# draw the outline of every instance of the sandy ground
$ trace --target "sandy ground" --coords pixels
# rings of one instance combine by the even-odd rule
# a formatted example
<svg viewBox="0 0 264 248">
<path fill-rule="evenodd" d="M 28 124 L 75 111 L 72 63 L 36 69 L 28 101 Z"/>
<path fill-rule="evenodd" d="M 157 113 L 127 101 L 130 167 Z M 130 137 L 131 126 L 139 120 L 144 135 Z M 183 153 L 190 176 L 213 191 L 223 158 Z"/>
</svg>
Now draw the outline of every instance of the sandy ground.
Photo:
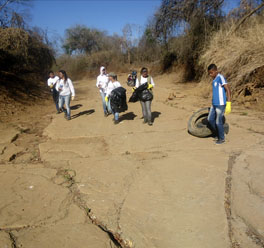
<svg viewBox="0 0 264 248">
<path fill-rule="evenodd" d="M 263 113 L 255 112 L 233 105 L 233 111 L 227 118 L 230 128 L 226 143 L 219 146 L 215 145 L 212 138 L 197 138 L 187 134 L 187 122 L 192 113 L 199 109 L 210 105 L 210 96 L 207 100 L 200 96 L 197 85 L 176 83 L 177 75 L 172 74 L 154 77 L 156 84 L 152 109 L 154 120 L 154 126 L 143 125 L 140 103 L 129 103 L 129 110 L 121 115 L 119 125 L 113 125 L 112 116 L 104 118 L 99 93 L 95 86 L 94 80 L 86 80 L 75 82 L 77 97 L 72 104 L 72 121 L 66 121 L 61 114 L 56 116 L 51 100 L 43 105 L 33 107 L 23 115 L 0 124 L 0 198 L 0 247 L 55 248 L 69 247 L 74 248 L 90 247 L 95 248 L 107 247 L 168 248 L 227 248 L 232 247 L 251 248 L 264 247 L 264 121 Z M 119 81 L 125 86 L 125 76 L 120 76 Z M 126 95 L 132 95 L 129 87 Z"/>
</svg>

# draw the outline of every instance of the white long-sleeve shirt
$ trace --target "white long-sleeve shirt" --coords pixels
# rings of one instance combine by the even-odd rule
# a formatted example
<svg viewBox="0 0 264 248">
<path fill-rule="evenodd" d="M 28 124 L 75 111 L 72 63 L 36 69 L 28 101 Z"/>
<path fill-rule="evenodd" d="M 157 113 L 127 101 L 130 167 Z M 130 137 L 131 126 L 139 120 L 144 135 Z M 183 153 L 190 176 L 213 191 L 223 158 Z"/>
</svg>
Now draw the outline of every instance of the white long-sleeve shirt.
<svg viewBox="0 0 264 248">
<path fill-rule="evenodd" d="M 140 83 L 137 77 L 135 87 L 137 88 L 141 85 L 147 82 L 148 82 L 148 77 L 144 78 L 146 77 L 141 76 L 140 81 Z M 153 86 L 154 88 L 155 84 L 152 77 L 151 76 L 150 82 Z"/>
<path fill-rule="evenodd" d="M 72 94 L 70 95 L 75 96 L 75 92 L 72 81 L 68 78 L 66 82 L 65 83 L 63 79 L 58 80 L 60 81 L 56 84 L 56 90 L 60 92 L 58 93 L 62 96 L 66 96 Z"/>
<path fill-rule="evenodd" d="M 47 80 L 47 84 L 50 88 L 51 84 L 53 87 L 55 83 L 56 85 L 56 82 L 60 79 L 58 78 L 60 77 L 56 76 L 52 78 L 51 77 Z"/>
<path fill-rule="evenodd" d="M 107 75 L 105 73 L 104 75 L 103 69 L 104 69 L 106 68 L 102 66 L 100 69 L 100 74 L 97 78 L 96 87 L 98 87 L 99 88 L 101 92 L 106 93 L 106 90 L 108 85 L 109 79 Z"/>
<path fill-rule="evenodd" d="M 108 98 L 111 93 L 112 91 L 113 90 L 117 88 L 122 86 L 121 85 L 118 81 L 113 82 L 109 81 L 106 92 L 106 95 Z"/>
</svg>

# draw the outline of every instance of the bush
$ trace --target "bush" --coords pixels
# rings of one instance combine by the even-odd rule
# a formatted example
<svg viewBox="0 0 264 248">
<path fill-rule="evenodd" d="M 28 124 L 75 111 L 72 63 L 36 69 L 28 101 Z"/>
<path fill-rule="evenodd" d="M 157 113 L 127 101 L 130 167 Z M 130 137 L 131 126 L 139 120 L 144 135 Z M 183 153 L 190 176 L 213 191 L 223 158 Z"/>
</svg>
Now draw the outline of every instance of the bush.
<svg viewBox="0 0 264 248">
<path fill-rule="evenodd" d="M 54 60 L 53 53 L 51 49 L 47 46 L 38 38 L 31 35 L 26 31 L 22 29 L 16 28 L 0 28 L 0 38 L 1 36 L 0 45 L 0 61 L 1 70 L 3 70 L 20 74 L 21 73 L 31 73 L 44 74 L 51 67 Z"/>
<path fill-rule="evenodd" d="M 128 72 L 128 65 L 124 64 L 125 58 L 123 54 L 112 51 L 101 51 L 88 55 L 81 55 L 75 56 L 63 55 L 57 59 L 57 66 L 56 70 L 64 69 L 73 80 L 77 80 L 81 79 L 86 76 L 94 76 L 98 75 L 100 66 L 106 66 L 108 72 L 112 71 L 119 72 Z"/>
<path fill-rule="evenodd" d="M 238 30 L 235 32 L 230 32 L 233 28 L 234 23 L 224 25 L 219 32 L 215 33 L 211 40 L 209 45 L 201 57 L 200 64 L 203 68 L 204 74 L 202 78 L 204 82 L 208 82 L 207 70 L 207 66 L 212 63 L 216 64 L 221 72 L 225 75 L 231 86 L 234 98 L 238 100 L 241 98 L 248 98 L 249 95 L 253 96 L 256 92 L 257 95 L 262 94 L 260 88 L 263 93 L 264 85 L 263 81 L 264 73 L 264 19 L 262 14 L 261 16 L 257 16 L 251 19 Z M 250 97 L 255 101 L 261 97 Z"/>
</svg>

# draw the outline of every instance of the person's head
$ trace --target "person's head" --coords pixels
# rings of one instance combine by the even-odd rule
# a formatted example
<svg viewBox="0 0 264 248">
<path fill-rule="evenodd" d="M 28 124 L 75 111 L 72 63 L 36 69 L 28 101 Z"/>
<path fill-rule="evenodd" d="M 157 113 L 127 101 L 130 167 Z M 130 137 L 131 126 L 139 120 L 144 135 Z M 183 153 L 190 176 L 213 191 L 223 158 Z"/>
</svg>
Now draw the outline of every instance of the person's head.
<svg viewBox="0 0 264 248">
<path fill-rule="evenodd" d="M 140 74 L 144 77 L 148 77 L 148 69 L 144 67 L 143 67 L 140 72 L 142 73 Z"/>
<path fill-rule="evenodd" d="M 106 68 L 103 66 L 101 66 L 100 69 L 100 73 L 101 75 L 105 75 L 106 73 Z"/>
<path fill-rule="evenodd" d="M 62 70 L 60 70 L 59 73 L 59 78 L 65 80 L 63 81 L 67 81 L 68 77 L 66 71 Z"/>
<path fill-rule="evenodd" d="M 111 82 L 115 82 L 117 80 L 117 76 L 114 72 L 110 72 L 108 75 L 109 79 Z"/>
<path fill-rule="evenodd" d="M 216 65 L 214 64 L 210 64 L 208 67 L 208 75 L 212 78 L 214 79 L 217 75 L 218 74 L 218 70 Z"/>
<path fill-rule="evenodd" d="M 49 76 L 50 78 L 54 78 L 55 76 L 54 72 L 53 71 L 49 71 Z"/>
</svg>

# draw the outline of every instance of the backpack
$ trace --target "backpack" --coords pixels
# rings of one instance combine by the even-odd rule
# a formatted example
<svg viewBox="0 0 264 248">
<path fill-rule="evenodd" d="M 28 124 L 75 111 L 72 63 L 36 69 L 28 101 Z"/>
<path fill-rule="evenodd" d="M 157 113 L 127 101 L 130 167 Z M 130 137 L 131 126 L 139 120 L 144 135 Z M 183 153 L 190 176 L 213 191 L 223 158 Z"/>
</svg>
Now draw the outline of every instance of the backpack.
<svg viewBox="0 0 264 248">
<path fill-rule="evenodd" d="M 137 71 L 134 70 L 130 75 L 127 80 L 127 85 L 131 87 L 134 87 L 136 83 L 137 75 Z"/>
</svg>

